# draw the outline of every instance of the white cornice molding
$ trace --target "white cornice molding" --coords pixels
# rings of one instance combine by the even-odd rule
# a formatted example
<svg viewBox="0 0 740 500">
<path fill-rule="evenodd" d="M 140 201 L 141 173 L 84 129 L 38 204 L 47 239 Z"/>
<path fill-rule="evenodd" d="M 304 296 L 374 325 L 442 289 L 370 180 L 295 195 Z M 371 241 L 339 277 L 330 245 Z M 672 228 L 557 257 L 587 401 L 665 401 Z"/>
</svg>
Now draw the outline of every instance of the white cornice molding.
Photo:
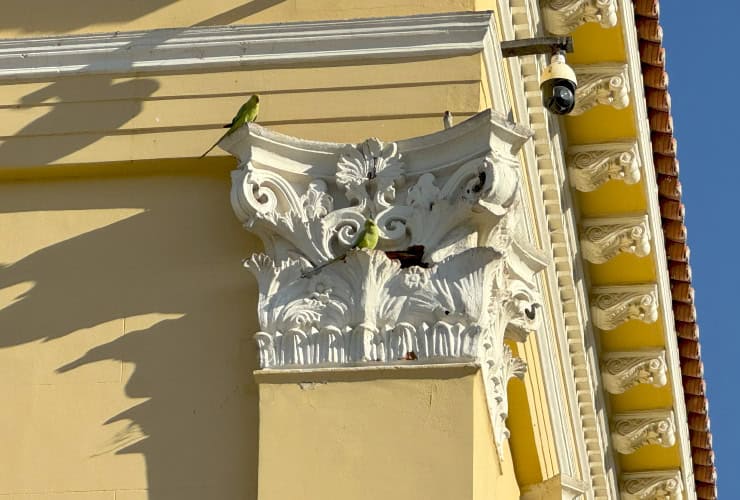
<svg viewBox="0 0 740 500">
<path fill-rule="evenodd" d="M 647 445 L 658 445 L 664 447 L 671 447 L 675 445 L 676 437 L 675 419 L 672 410 L 653 410 L 615 414 L 613 419 L 612 441 L 617 451 L 622 454 L 630 454 Z"/>
<path fill-rule="evenodd" d="M 39 79 L 64 75 L 95 74 L 116 74 L 208 70 L 228 67 L 312 63 L 437 56 L 443 57 L 481 52 L 490 29 L 491 12 L 460 13 L 332 21 L 190 28 L 4 40 L 0 41 L 0 81 L 18 79 Z"/>
<path fill-rule="evenodd" d="M 587 192 L 594 191 L 609 180 L 618 180 L 628 184 L 634 184 L 640 181 L 641 177 L 640 169 L 641 163 L 635 141 L 568 146 L 566 159 L 570 182 L 578 191 Z"/>
<path fill-rule="evenodd" d="M 610 28 L 616 26 L 618 20 L 617 13 L 617 0 L 541 0 L 543 22 L 546 28 L 550 33 L 563 36 L 568 35 L 583 24 L 590 23 L 598 23 L 604 28 Z"/>
<path fill-rule="evenodd" d="M 623 473 L 621 477 L 621 500 L 684 500 L 683 494 L 682 475 L 680 470 L 657 470 L 643 472 Z M 690 491 L 694 491 L 692 487 Z"/>
<path fill-rule="evenodd" d="M 634 217 L 615 217 L 582 219 L 581 224 L 581 232 L 580 236 L 581 250 L 585 259 L 594 264 L 601 264 L 607 262 L 621 253 L 630 253 L 640 257 L 646 257 L 650 252 L 651 235 L 649 229 L 647 215 Z"/>
<path fill-rule="evenodd" d="M 602 379 L 605 387 L 611 394 L 620 394 L 640 384 L 649 384 L 659 388 L 667 384 L 667 370 L 665 354 L 665 350 L 642 350 L 644 351 L 620 352 L 616 351 L 603 353 L 601 357 L 602 363 Z"/>
</svg>

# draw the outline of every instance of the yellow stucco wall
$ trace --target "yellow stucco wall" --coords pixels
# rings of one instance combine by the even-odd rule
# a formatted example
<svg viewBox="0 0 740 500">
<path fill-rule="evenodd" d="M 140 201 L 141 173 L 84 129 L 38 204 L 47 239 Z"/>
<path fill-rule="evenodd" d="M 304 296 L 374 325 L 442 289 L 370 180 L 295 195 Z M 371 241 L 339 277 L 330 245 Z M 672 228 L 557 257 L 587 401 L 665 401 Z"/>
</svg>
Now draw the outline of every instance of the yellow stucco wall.
<svg viewBox="0 0 740 500">
<path fill-rule="evenodd" d="M 468 364 L 443 367 L 406 367 L 393 370 L 355 369 L 318 373 L 273 373 L 260 375 L 260 433 L 259 500 L 281 500 L 291 498 L 317 500 L 332 497 L 360 500 L 447 500 L 451 498 L 463 500 L 513 499 L 519 496 L 510 455 L 500 464 L 493 442 L 490 422 L 479 369 Z"/>
<path fill-rule="evenodd" d="M 442 113 L 449 108 L 459 121 L 482 109 L 480 89 L 481 71 L 479 54 L 449 58 L 401 61 L 394 64 L 377 64 L 297 68 L 261 69 L 123 78 L 103 76 L 69 77 L 50 82 L 17 83 L 0 86 L 0 105 L 5 106 L 0 124 L 0 164 L 6 167 L 26 167 L 38 165 L 100 162 L 198 157 L 223 133 L 222 127 L 251 93 L 261 93 L 260 123 L 281 132 L 309 139 L 343 142 L 359 142 L 370 136 L 396 140 L 440 130 Z M 217 148 L 211 153 L 213 157 L 227 154 Z"/>
<path fill-rule="evenodd" d="M 489 0 L 346 0 L 208 0 L 131 0 L 120 2 L 92 0 L 5 0 L 3 4 L 3 15 L 0 21 L 0 37 L 26 37 L 40 35 L 88 33 L 141 30 L 198 26 L 215 26 L 233 24 L 259 24 L 279 22 L 343 19 L 469 11 L 488 7 Z"/>
<path fill-rule="evenodd" d="M 256 368 L 257 355 L 250 333 L 254 331 L 256 283 L 240 266 L 240 260 L 257 248 L 256 243 L 238 224 L 229 205 L 228 171 L 203 169 L 171 175 L 83 178 L 58 178 L 0 184 L 0 370 L 0 392 L 3 396 L 0 427 L 0 498 L 25 499 L 145 499 L 154 499 L 253 498 L 256 489 L 257 395 L 251 371 Z"/>
</svg>

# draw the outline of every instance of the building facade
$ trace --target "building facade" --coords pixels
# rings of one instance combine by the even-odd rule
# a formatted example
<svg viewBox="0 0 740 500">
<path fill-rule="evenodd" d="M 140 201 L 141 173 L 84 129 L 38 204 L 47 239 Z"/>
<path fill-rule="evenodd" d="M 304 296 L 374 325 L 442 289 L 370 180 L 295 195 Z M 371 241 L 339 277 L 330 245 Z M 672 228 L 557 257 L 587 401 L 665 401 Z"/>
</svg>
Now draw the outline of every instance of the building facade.
<svg viewBox="0 0 740 500">
<path fill-rule="evenodd" d="M 5 131 L 0 139 L 0 382 L 6 403 L 0 422 L 0 496 L 16 500 L 419 498 L 424 499 L 715 499 L 715 478 L 665 71 L 657 1 L 602 0 L 262 1 L 135 0 L 114 5 L 39 0 L 11 6 L 0 22 L 0 81 Z M 540 74 L 549 61 L 544 55 L 503 58 L 500 42 L 548 35 L 573 36 L 575 51 L 566 57 L 578 78 L 576 109 L 568 116 L 551 115 L 542 105 Z M 227 136 L 208 157 L 197 159 L 223 132 L 222 127 L 251 93 L 261 95 L 258 120 Z M 351 249 L 368 218 L 377 222 L 380 239 L 375 249 Z M 443 112 L 452 111 L 454 126 L 443 126 Z"/>
</svg>

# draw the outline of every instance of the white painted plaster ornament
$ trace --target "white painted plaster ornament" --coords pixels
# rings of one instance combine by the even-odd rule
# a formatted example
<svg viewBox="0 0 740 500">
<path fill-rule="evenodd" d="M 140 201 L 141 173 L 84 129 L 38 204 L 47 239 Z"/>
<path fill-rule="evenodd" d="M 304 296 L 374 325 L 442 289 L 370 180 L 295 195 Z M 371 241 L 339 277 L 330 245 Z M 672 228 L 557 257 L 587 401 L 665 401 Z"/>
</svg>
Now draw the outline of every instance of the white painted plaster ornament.
<svg viewBox="0 0 740 500">
<path fill-rule="evenodd" d="M 487 110 L 462 123 L 430 135 L 388 144 L 374 137 L 356 145 L 306 141 L 281 135 L 252 123 L 223 140 L 222 146 L 241 161 L 233 173 L 232 204 L 244 226 L 263 240 L 265 251 L 246 260 L 244 265 L 256 276 L 259 289 L 258 315 L 261 329 L 256 335 L 262 368 L 273 369 L 418 363 L 478 362 L 483 373 L 498 451 L 508 434 L 504 423 L 509 409 L 505 390 L 510 377 L 523 375 L 525 366 L 504 344 L 504 338 L 523 340 L 538 324 L 537 308 L 541 301 L 534 276 L 547 265 L 540 251 L 531 247 L 524 236 L 517 151 L 532 134 Z M 380 238 L 375 249 L 353 249 L 367 218 L 376 221 Z"/>
</svg>

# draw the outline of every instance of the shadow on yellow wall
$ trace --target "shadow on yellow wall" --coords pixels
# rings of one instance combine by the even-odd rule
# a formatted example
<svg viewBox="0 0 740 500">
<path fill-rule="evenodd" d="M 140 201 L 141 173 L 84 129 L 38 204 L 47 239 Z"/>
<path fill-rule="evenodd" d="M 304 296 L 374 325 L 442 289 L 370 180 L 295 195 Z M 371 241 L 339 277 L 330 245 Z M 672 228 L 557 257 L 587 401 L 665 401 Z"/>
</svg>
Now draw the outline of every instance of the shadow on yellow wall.
<svg viewBox="0 0 740 500">
<path fill-rule="evenodd" d="M 69 395 L 61 403 L 73 409 L 71 418 L 90 424 L 78 426 L 70 421 L 46 422 L 46 415 L 57 411 L 40 396 L 28 414 L 11 417 L 15 433 L 25 435 L 13 463 L 15 474 L 3 488 L 32 484 L 38 491 L 93 490 L 99 487 L 127 489 L 142 482 L 133 476 L 145 474 L 150 500 L 256 497 L 257 430 L 258 410 L 252 371 L 256 368 L 257 355 L 251 336 L 257 329 L 254 279 L 240 267 L 240 260 L 257 249 L 255 241 L 240 227 L 229 206 L 228 172 L 222 170 L 216 174 L 60 180 L 0 184 L 0 225 L 18 242 L 1 245 L 12 250 L 33 240 L 34 231 L 71 234 L 89 211 L 135 207 L 144 211 L 85 233 L 36 249 L 0 270 L 0 290 L 22 283 L 36 283 L 23 296 L 0 311 L 0 350 L 17 370 L 46 361 L 39 354 L 49 342 L 65 352 L 54 355 L 66 361 L 59 367 L 47 362 L 46 375 L 58 391 Z M 124 390 L 127 398 L 147 398 L 142 402 L 123 401 L 124 410 L 96 422 L 87 409 L 105 407 L 108 402 L 92 400 L 102 381 L 88 374 L 91 364 L 122 361 L 120 384 L 106 386 L 110 394 Z M 79 336 L 82 329 L 92 329 L 122 318 L 123 331 L 93 345 L 87 352 L 65 338 Z M 127 470 L 109 454 L 143 454 L 146 470 Z M 70 471 L 65 478 L 54 480 L 55 471 L 39 469 L 39 455 L 54 455 L 57 469 Z M 104 430 L 123 427 L 122 420 L 141 430 L 141 440 Z M 23 386 L 27 380 L 3 380 L 3 386 Z M 19 353 L 28 343 L 34 343 L 25 358 Z M 35 433 L 45 437 L 34 451 Z M 85 457 L 71 465 L 80 449 Z M 63 210 L 66 217 L 49 219 Z M 53 219 L 58 227 L 48 227 Z"/>
<path fill-rule="evenodd" d="M 84 95 L 93 97 L 99 105 L 88 113 L 80 114 L 77 108 L 60 105 L 81 101 L 80 81 L 63 77 L 13 102 L 0 102 L 0 106 L 7 105 L 20 109 L 38 106 L 48 107 L 48 111 L 23 127 L 0 143 L 0 165 L 12 165 L 28 164 L 29 153 L 37 165 L 49 164 L 84 148 L 106 136 L 117 133 L 118 129 L 140 114 L 143 101 L 152 96 L 160 86 L 156 78 L 141 78 L 117 83 L 113 80 L 119 75 L 106 75 L 84 79 Z M 136 0 L 125 2 L 102 2 L 98 0 L 6 0 L 11 3 L 3 6 L 3 14 L 0 18 L 0 33 L 20 31 L 22 37 L 33 33 L 50 34 L 62 34 L 72 31 L 111 23 L 113 32 L 117 23 L 131 22 L 168 5 L 175 4 L 179 0 Z M 198 22 L 195 26 L 227 25 L 263 11 L 286 0 L 254 0 L 247 2 L 226 2 L 237 6 Z M 28 146 L 33 143 L 22 139 L 48 136 L 43 148 Z M 163 43 L 187 27 L 161 33 L 159 42 Z M 71 128 L 79 133 L 59 139 L 60 132 Z M 117 52 L 126 52 L 130 46 L 124 45 Z M 165 29 L 171 26 L 154 26 Z M 147 41 L 157 43 L 155 38 Z"/>
<path fill-rule="evenodd" d="M 3 15 L 0 19 L 0 31 L 11 31 L 23 33 L 19 36 L 31 36 L 35 34 L 60 34 L 86 30 L 101 25 L 111 25 L 110 31 L 116 31 L 115 25 L 128 23 L 168 7 L 186 3 L 181 0 L 138 0 L 116 1 L 86 0 L 66 0 L 62 2 L 55 0 L 3 0 Z M 258 13 L 286 0 L 226 0 L 219 2 L 208 2 L 208 8 L 212 10 L 220 4 L 225 5 L 233 4 L 236 6 L 195 24 L 199 26 L 226 25 Z M 177 20 L 173 17 L 173 24 L 159 27 L 164 28 L 176 26 Z"/>
</svg>

